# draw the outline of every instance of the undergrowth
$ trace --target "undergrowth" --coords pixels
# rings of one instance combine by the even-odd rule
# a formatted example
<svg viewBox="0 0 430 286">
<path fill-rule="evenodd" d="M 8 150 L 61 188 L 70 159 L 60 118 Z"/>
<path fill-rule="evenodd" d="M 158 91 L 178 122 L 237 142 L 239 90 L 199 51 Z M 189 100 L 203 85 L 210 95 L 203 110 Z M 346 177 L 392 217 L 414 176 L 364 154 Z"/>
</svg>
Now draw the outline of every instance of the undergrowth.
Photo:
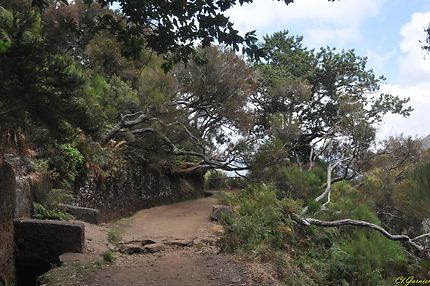
<svg viewBox="0 0 430 286">
<path fill-rule="evenodd" d="M 351 228 L 331 228 L 307 227 L 296 224 L 292 218 L 292 213 L 299 213 L 302 207 L 300 202 L 287 197 L 279 198 L 277 188 L 263 185 L 249 187 L 236 194 L 229 194 L 226 198 L 227 203 L 232 206 L 234 212 L 232 216 L 224 217 L 222 221 L 225 230 L 219 242 L 220 249 L 226 252 L 246 254 L 249 258 L 269 263 L 276 270 L 279 280 L 286 285 L 392 285 L 396 277 L 414 270 L 408 267 L 408 259 L 403 248 L 400 243 L 388 240 L 378 233 L 370 230 Z M 360 205 L 336 204 L 336 212 L 328 212 L 323 215 L 325 219 L 332 219 L 339 216 L 339 212 L 345 211 L 349 216 L 358 219 L 365 219 L 379 224 L 376 214 L 370 208 Z"/>
</svg>

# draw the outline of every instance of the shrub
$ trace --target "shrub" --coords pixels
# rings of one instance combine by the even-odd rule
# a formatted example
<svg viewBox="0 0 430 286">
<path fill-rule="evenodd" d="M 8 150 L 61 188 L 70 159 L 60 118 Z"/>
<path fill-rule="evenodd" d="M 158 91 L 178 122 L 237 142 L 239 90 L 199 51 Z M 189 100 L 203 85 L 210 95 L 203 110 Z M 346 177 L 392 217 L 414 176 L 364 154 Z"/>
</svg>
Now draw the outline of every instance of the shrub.
<svg viewBox="0 0 430 286">
<path fill-rule="evenodd" d="M 49 191 L 45 191 L 41 190 L 35 192 L 35 201 L 33 204 L 32 217 L 38 219 L 70 220 L 71 216 L 58 208 L 58 205 L 64 203 L 70 203 L 73 199 L 73 195 L 69 192 L 65 190 L 59 189 L 50 189 Z"/>
<path fill-rule="evenodd" d="M 70 219 L 70 215 L 56 208 L 50 209 L 39 203 L 33 203 L 33 210 L 32 217 L 38 219 L 42 219 L 63 220 L 68 220 Z"/>
<path fill-rule="evenodd" d="M 240 189 L 245 188 L 247 187 L 249 182 L 248 181 L 246 178 L 234 177 L 229 177 L 224 181 L 226 182 L 226 186 L 231 189 Z"/>
<path fill-rule="evenodd" d="M 394 280 L 398 273 L 407 273 L 407 261 L 400 243 L 388 240 L 380 234 L 360 231 L 355 231 L 355 238 L 341 242 L 332 249 L 333 255 L 328 267 L 327 278 L 331 285 L 341 285 L 345 281 L 353 285 L 381 285 L 384 280 Z"/>
<path fill-rule="evenodd" d="M 122 240 L 122 236 L 121 235 L 117 230 L 112 229 L 110 229 L 107 235 L 108 239 L 108 243 L 109 242 L 114 245 L 118 245 L 118 243 Z"/>
<path fill-rule="evenodd" d="M 237 210 L 234 216 L 225 217 L 223 223 L 225 231 L 220 240 L 220 246 L 222 250 L 229 252 L 239 251 L 252 252 L 256 254 L 263 253 L 264 246 L 269 246 L 275 249 L 282 249 L 284 245 L 285 235 L 293 229 L 285 226 L 291 225 L 291 221 L 286 219 L 280 202 L 276 196 L 276 189 L 272 187 L 261 186 L 251 186 L 237 194 L 227 198 L 228 203 L 232 205 Z"/>
<path fill-rule="evenodd" d="M 57 177 L 58 185 L 63 188 L 71 188 L 77 179 L 81 174 L 84 170 L 84 165 L 85 161 L 84 157 L 78 149 L 73 145 L 69 143 L 65 143 L 57 146 L 53 149 L 52 153 L 49 158 L 49 166 L 51 170 L 53 170 L 52 174 Z"/>
<path fill-rule="evenodd" d="M 116 258 L 114 252 L 110 250 L 107 250 L 107 251 L 103 253 L 103 260 L 108 263 L 112 263 L 115 262 Z"/>
</svg>

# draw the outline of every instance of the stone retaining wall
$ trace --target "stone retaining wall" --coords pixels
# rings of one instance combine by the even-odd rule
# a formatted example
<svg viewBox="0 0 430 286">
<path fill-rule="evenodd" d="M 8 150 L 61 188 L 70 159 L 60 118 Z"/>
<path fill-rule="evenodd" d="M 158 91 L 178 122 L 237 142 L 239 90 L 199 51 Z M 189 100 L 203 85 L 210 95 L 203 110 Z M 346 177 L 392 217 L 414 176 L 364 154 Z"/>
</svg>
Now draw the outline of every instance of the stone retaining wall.
<svg viewBox="0 0 430 286">
<path fill-rule="evenodd" d="M 204 183 L 203 174 L 196 173 L 185 175 L 178 175 L 170 174 L 162 169 L 145 165 L 135 165 L 128 163 L 126 165 L 111 172 L 108 178 L 100 179 L 92 178 L 87 184 L 80 188 L 77 194 L 79 206 L 91 208 L 100 210 L 99 221 L 104 222 L 116 219 L 130 215 L 139 210 L 155 206 L 204 196 Z"/>
</svg>

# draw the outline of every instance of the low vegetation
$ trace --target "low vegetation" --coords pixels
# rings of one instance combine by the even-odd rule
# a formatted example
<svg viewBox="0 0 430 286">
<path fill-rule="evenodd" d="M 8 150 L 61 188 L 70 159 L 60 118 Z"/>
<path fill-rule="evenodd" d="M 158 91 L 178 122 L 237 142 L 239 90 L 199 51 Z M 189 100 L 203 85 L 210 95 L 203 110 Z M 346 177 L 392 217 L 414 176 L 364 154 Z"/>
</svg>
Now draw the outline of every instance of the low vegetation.
<svg viewBox="0 0 430 286">
<path fill-rule="evenodd" d="M 110 229 L 107 234 L 108 242 L 115 246 L 117 246 L 122 239 L 122 236 L 120 232 L 114 229 Z"/>
<path fill-rule="evenodd" d="M 219 242 L 220 247 L 224 251 L 245 254 L 251 259 L 256 259 L 261 262 L 269 262 L 277 272 L 279 279 L 287 285 L 391 285 L 400 274 L 417 273 L 424 271 L 428 262 L 410 256 L 400 243 L 388 240 L 380 234 L 373 231 L 350 227 L 323 229 L 313 226 L 309 227 L 298 225 L 294 218 L 295 213 L 300 213 L 301 207 L 300 201 L 295 200 L 287 196 L 279 199 L 277 187 L 261 186 L 251 186 L 237 194 L 230 195 L 227 200 L 235 211 L 233 216 L 224 218 L 223 223 L 225 231 Z M 348 217 L 370 221 L 381 224 L 375 212 L 364 204 L 352 205 L 338 202 L 332 211 L 328 211 L 321 215 L 326 219 L 337 219 L 340 212 L 348 212 Z M 356 195 L 352 192 L 346 195 L 346 200 L 351 199 Z"/>
<path fill-rule="evenodd" d="M 102 261 L 97 261 L 88 265 L 83 265 L 78 263 L 74 263 L 53 269 L 45 274 L 39 277 L 38 280 L 41 285 L 60 286 L 68 285 L 73 286 L 85 285 L 87 282 L 92 280 L 97 270 L 98 270 L 106 264 Z"/>
</svg>

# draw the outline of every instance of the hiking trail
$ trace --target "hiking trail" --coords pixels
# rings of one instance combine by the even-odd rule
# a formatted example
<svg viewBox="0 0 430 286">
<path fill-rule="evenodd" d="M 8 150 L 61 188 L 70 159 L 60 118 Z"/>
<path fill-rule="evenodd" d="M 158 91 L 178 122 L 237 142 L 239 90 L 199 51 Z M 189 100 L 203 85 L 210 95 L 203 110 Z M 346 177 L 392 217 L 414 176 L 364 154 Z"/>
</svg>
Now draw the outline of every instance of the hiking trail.
<svg viewBox="0 0 430 286">
<path fill-rule="evenodd" d="M 275 285 L 270 277 L 266 277 L 254 263 L 248 263 L 236 256 L 220 253 L 216 245 L 216 241 L 222 231 L 222 226 L 210 220 L 212 206 L 217 204 L 217 195 L 214 196 L 155 207 L 139 211 L 132 216 L 101 226 L 86 224 L 87 253 L 82 256 L 71 255 L 62 258 L 66 263 L 78 260 L 82 261 L 82 257 L 99 257 L 109 249 L 115 249 L 116 261 L 110 265 L 98 269 L 85 283 L 89 286 L 130 286 L 134 285 L 153 286 L 221 286 Z M 115 247 L 108 242 L 108 233 L 113 230 L 122 235 L 122 241 Z"/>
</svg>

